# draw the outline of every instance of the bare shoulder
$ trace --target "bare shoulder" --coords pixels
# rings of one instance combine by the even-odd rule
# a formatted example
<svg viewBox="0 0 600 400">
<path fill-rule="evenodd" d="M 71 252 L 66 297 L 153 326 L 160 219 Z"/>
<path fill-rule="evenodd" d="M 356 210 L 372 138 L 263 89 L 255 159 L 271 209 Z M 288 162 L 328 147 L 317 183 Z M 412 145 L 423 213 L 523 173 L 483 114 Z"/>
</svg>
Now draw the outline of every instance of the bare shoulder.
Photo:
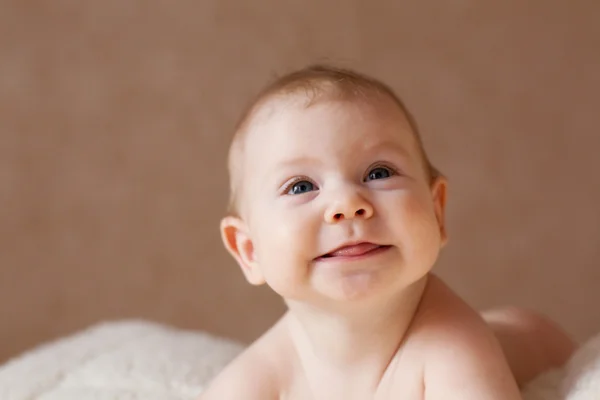
<svg viewBox="0 0 600 400">
<path fill-rule="evenodd" d="M 279 399 L 280 389 L 282 385 L 285 359 L 282 355 L 278 328 L 277 325 L 266 333 L 235 359 L 210 383 L 198 400 L 246 399 L 251 400 L 274 400 Z"/>
<path fill-rule="evenodd" d="M 493 334 L 481 316 L 454 292 L 440 279 L 434 275 L 431 275 L 411 327 L 411 335 L 416 336 L 416 340 L 424 344 L 434 345 L 440 341 L 444 341 L 451 338 L 458 339 L 465 337 L 488 337 L 493 339 Z"/>
<path fill-rule="evenodd" d="M 469 306 L 437 277 L 432 276 L 411 329 L 412 343 L 419 348 L 424 360 L 424 373 L 425 399 L 483 399 L 496 400 L 520 399 L 520 395 L 515 381 L 505 359 L 501 348 L 492 331 L 478 313 Z"/>
</svg>

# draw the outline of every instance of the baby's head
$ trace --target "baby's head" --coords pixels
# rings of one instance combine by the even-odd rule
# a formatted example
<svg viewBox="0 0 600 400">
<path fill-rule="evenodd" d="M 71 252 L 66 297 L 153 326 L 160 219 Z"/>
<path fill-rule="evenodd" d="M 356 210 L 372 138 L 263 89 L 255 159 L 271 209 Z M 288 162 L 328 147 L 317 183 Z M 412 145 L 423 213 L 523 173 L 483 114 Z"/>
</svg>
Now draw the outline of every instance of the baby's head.
<svg viewBox="0 0 600 400">
<path fill-rule="evenodd" d="M 446 182 L 426 156 L 415 122 L 401 101 L 388 86 L 374 79 L 351 71 L 323 66 L 313 66 L 282 77 L 263 90 L 238 123 L 229 153 L 230 199 L 228 216 L 221 221 L 223 242 L 252 284 L 266 283 L 287 300 L 323 302 L 363 298 L 369 294 L 406 287 L 423 276 L 431 269 L 446 238 L 443 222 Z"/>
</svg>

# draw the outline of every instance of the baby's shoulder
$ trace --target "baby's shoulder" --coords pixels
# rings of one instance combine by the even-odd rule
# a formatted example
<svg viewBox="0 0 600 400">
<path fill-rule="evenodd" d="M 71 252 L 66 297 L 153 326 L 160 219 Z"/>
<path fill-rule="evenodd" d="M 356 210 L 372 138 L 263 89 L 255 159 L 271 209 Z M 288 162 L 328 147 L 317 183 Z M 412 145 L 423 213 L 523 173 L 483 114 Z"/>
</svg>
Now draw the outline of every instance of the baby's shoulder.
<svg viewBox="0 0 600 400">
<path fill-rule="evenodd" d="M 406 340 L 412 352 L 420 355 L 423 364 L 422 374 L 423 384 L 432 398 L 458 398 L 462 399 L 481 398 L 481 393 L 510 393 L 511 395 L 491 397 L 488 398 L 515 398 L 511 381 L 512 377 L 504 359 L 501 349 L 493 333 L 478 312 L 474 310 L 437 278 L 433 277 L 424 295 Z M 453 397 L 448 397 L 447 393 L 454 393 Z M 464 384 L 471 381 L 469 385 Z"/>
<path fill-rule="evenodd" d="M 430 280 L 412 324 L 409 333 L 410 341 L 419 346 L 430 347 L 434 350 L 433 354 L 438 354 L 438 346 L 448 347 L 448 343 L 458 344 L 464 341 L 469 342 L 478 337 L 491 338 L 493 334 L 479 313 L 471 307 L 437 277 L 432 276 Z"/>
<path fill-rule="evenodd" d="M 426 363 L 438 361 L 440 355 L 448 351 L 461 342 L 468 341 L 471 336 L 487 335 L 486 325 L 478 314 L 436 276 L 432 275 L 428 278 L 428 283 L 412 321 L 395 357 L 396 363 L 416 365 L 423 369 Z M 405 374 L 406 368 L 397 369 Z"/>
<path fill-rule="evenodd" d="M 281 390 L 286 378 L 285 358 L 281 352 L 285 352 L 281 345 L 281 340 L 277 331 L 274 327 L 250 346 L 228 365 L 210 384 L 202 394 L 199 400 L 245 399 L 252 400 L 264 400 L 279 399 Z"/>
</svg>

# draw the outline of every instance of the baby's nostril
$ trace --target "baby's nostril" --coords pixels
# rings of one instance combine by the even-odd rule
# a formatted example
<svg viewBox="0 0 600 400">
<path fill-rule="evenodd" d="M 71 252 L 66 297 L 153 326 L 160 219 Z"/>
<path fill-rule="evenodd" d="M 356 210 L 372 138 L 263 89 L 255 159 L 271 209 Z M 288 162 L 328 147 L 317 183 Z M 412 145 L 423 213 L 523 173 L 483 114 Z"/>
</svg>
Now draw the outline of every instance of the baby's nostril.
<svg viewBox="0 0 600 400">
<path fill-rule="evenodd" d="M 342 218 L 343 215 L 340 213 L 338 213 L 334 215 L 334 219 L 338 220 Z"/>
<path fill-rule="evenodd" d="M 362 216 L 365 212 L 365 210 L 364 209 L 360 209 L 356 211 L 356 215 Z"/>
</svg>

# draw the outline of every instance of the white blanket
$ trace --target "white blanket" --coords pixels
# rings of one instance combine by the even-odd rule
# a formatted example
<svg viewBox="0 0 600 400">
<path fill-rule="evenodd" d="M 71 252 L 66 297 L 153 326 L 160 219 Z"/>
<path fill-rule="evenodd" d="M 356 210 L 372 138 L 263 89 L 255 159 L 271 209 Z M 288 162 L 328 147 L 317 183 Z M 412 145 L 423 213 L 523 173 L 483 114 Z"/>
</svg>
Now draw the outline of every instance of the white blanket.
<svg viewBox="0 0 600 400">
<path fill-rule="evenodd" d="M 191 400 L 197 397 L 205 385 L 221 368 L 244 348 L 239 344 L 203 333 L 180 330 L 153 323 L 141 321 L 122 321 L 97 325 L 75 335 L 44 345 L 17 358 L 0 367 L 0 400 Z M 564 370 L 551 371 L 537 378 L 523 393 L 525 400 L 600 400 L 600 335 L 580 349 Z"/>
</svg>

